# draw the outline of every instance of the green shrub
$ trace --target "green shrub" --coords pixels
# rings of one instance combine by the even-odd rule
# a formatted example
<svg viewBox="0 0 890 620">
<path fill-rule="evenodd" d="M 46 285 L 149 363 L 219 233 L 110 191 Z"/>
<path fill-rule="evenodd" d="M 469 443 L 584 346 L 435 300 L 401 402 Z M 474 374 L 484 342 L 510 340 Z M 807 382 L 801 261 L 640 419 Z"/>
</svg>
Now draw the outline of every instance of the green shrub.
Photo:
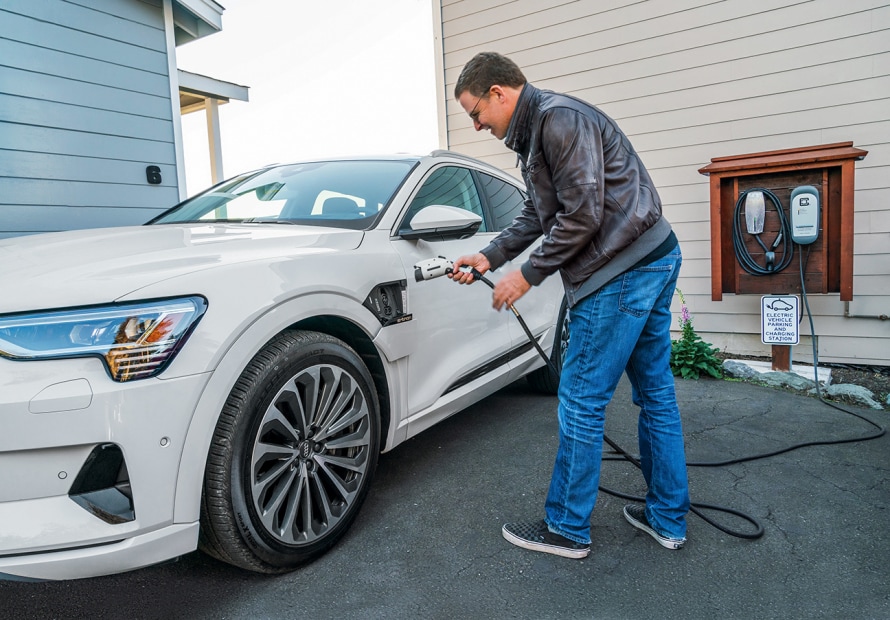
<svg viewBox="0 0 890 620">
<path fill-rule="evenodd" d="M 703 374 L 707 374 L 715 378 L 722 378 L 722 364 L 716 356 L 719 350 L 703 340 L 695 332 L 690 314 L 685 302 L 685 299 L 680 289 L 676 289 L 681 302 L 681 315 L 679 320 L 681 331 L 681 337 L 677 340 L 672 340 L 672 346 L 670 362 L 672 373 L 685 379 L 697 379 Z"/>
</svg>

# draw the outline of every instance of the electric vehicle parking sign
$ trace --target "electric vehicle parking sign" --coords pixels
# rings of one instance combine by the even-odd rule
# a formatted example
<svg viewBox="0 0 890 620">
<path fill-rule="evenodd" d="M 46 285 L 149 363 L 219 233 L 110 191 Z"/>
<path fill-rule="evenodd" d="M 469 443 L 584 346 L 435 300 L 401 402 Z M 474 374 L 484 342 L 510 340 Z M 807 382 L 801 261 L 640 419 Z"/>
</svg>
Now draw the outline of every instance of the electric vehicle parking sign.
<svg viewBox="0 0 890 620">
<path fill-rule="evenodd" d="M 788 345 L 797 345 L 799 341 L 799 319 L 798 310 L 799 300 L 797 296 L 762 296 L 761 301 L 761 314 L 762 340 L 763 344 Z"/>
</svg>

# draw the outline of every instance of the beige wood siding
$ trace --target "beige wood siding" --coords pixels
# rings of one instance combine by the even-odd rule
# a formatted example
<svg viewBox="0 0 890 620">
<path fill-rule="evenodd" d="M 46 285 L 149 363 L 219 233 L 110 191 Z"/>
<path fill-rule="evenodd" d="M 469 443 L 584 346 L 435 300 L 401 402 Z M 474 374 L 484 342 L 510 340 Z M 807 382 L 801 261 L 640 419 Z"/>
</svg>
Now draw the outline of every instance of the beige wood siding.
<svg viewBox="0 0 890 620">
<path fill-rule="evenodd" d="M 486 133 L 477 133 L 451 94 L 462 65 L 478 51 L 495 50 L 515 59 L 534 85 L 579 96 L 602 108 L 625 129 L 657 183 L 666 213 L 680 239 L 685 259 L 679 285 L 686 297 L 697 332 L 706 340 L 733 354 L 770 355 L 770 347 L 760 342 L 760 295 L 724 295 L 723 301 L 711 302 L 709 195 L 708 179 L 696 171 L 715 157 L 847 141 L 870 153 L 856 164 L 854 234 L 854 300 L 846 305 L 837 294 L 809 295 L 820 361 L 890 365 L 890 321 L 877 318 L 890 314 L 890 3 L 886 0 L 646 0 L 441 0 L 442 66 L 439 77 L 446 92 L 439 109 L 447 128 L 448 148 L 481 158 L 518 176 L 515 155 Z M 810 328 L 804 316 L 801 343 L 792 349 L 793 361 L 812 362 Z"/>
</svg>

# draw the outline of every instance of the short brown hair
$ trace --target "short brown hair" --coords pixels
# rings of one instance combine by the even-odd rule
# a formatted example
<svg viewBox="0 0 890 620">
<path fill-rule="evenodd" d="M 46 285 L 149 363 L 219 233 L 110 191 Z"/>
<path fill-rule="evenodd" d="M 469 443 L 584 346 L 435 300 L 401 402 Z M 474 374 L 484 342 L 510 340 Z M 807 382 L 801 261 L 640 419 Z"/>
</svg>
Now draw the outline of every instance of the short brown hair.
<svg viewBox="0 0 890 620">
<path fill-rule="evenodd" d="M 516 63 L 504 56 L 495 52 L 479 52 L 463 68 L 455 85 L 454 94 L 456 100 L 464 91 L 469 91 L 472 96 L 480 97 L 486 94 L 493 85 L 519 88 L 525 85 L 527 81 L 524 75 Z"/>
</svg>

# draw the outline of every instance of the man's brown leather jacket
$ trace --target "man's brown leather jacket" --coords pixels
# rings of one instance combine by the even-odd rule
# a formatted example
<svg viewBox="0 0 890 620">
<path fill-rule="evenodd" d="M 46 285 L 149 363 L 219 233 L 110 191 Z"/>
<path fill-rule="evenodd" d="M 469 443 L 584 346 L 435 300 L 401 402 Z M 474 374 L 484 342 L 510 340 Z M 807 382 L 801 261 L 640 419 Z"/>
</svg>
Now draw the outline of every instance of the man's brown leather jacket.
<svg viewBox="0 0 890 620">
<path fill-rule="evenodd" d="M 506 146 L 520 155 L 522 172 L 530 197 L 520 215 L 482 251 L 495 269 L 519 254 L 543 234 L 543 241 L 521 268 L 529 284 L 537 285 L 558 269 L 561 273 L 570 306 L 632 267 L 665 241 L 672 231 L 669 223 L 662 216 L 661 202 L 650 176 L 627 138 L 614 121 L 596 107 L 573 97 L 539 89 L 527 83 L 523 88 L 505 138 Z"/>
</svg>

